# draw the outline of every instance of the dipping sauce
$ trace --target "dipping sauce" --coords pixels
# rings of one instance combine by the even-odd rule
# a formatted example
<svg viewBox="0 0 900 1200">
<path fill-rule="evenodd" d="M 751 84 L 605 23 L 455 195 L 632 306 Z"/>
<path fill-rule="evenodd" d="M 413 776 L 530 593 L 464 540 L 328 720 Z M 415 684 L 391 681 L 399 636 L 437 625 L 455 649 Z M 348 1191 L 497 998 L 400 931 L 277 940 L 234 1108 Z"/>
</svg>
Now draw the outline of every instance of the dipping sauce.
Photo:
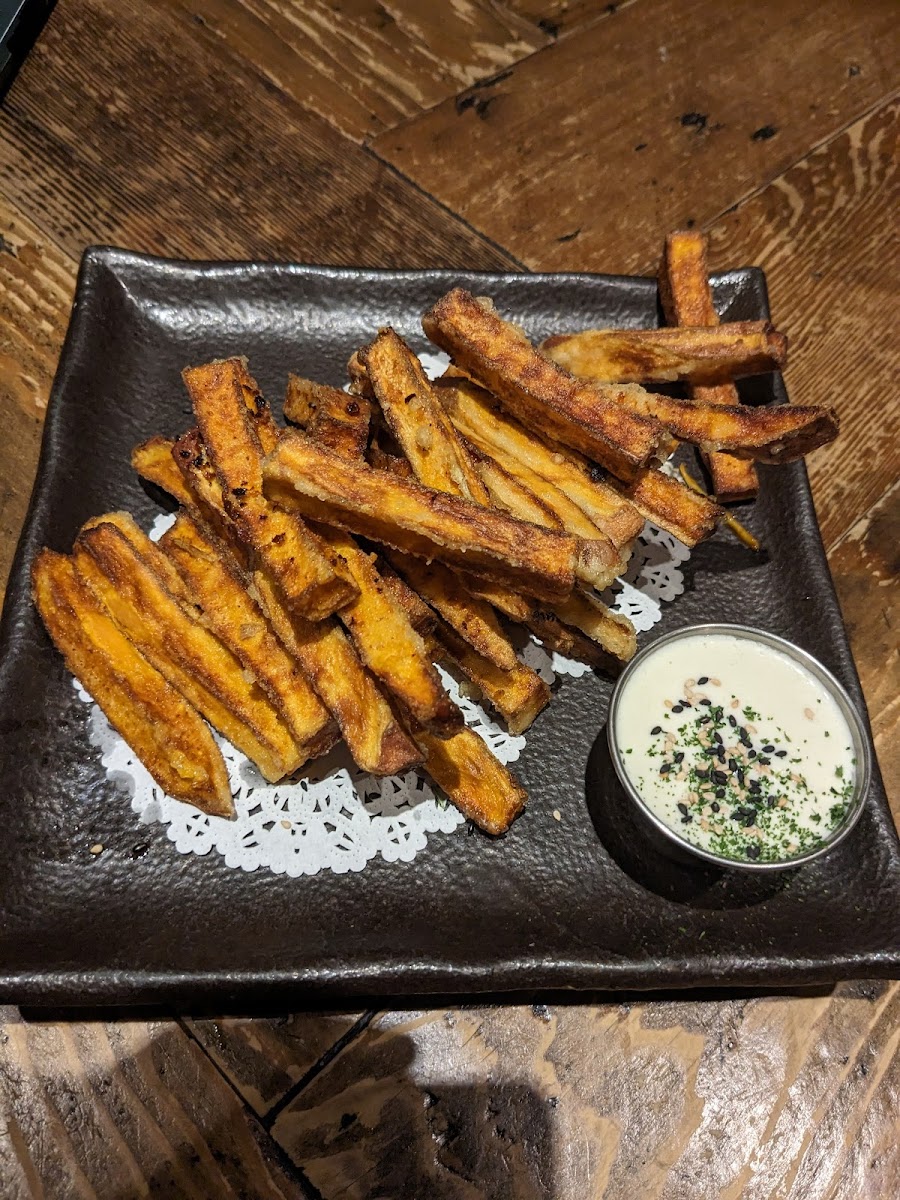
<svg viewBox="0 0 900 1200">
<path fill-rule="evenodd" d="M 664 642 L 634 667 L 617 697 L 614 732 L 621 766 L 651 812 L 682 839 L 716 856 L 746 862 L 779 862 L 800 856 L 823 844 L 844 821 L 853 802 L 858 769 L 853 733 L 840 707 L 825 683 L 791 656 L 766 643 L 731 633 L 698 631 Z"/>
</svg>

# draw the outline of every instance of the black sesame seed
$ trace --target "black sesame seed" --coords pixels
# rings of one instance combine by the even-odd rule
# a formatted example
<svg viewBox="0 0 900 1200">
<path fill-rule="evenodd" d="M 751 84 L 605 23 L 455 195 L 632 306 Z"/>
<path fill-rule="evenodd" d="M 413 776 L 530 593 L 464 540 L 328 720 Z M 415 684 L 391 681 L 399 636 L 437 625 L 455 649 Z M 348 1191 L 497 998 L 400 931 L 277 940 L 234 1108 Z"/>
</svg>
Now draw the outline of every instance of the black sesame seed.
<svg viewBox="0 0 900 1200">
<path fill-rule="evenodd" d="M 712 812 L 717 813 L 720 811 L 720 805 L 715 801 L 713 801 L 710 806 Z"/>
<path fill-rule="evenodd" d="M 662 733 L 662 729 L 659 725 L 655 725 L 651 731 L 651 736 L 655 736 Z"/>
<path fill-rule="evenodd" d="M 782 758 L 786 757 L 788 752 L 785 750 L 779 750 L 775 752 L 775 756 Z"/>
<path fill-rule="evenodd" d="M 769 796 L 765 798 L 765 801 L 767 808 L 771 809 L 775 807 L 776 801 L 774 796 Z"/>
<path fill-rule="evenodd" d="M 755 824 L 756 818 L 755 812 L 749 814 L 745 814 L 742 823 L 747 828 L 751 827 Z"/>
<path fill-rule="evenodd" d="M 745 772 L 741 769 L 739 767 L 736 771 L 736 775 L 739 785 L 743 787 L 745 783 Z"/>
<path fill-rule="evenodd" d="M 684 753 L 679 751 L 674 756 L 674 763 L 681 763 L 684 758 Z"/>
<path fill-rule="evenodd" d="M 680 703 L 673 706 L 672 711 L 673 713 L 678 714 L 683 711 L 683 707 Z"/>
<path fill-rule="evenodd" d="M 688 814 L 688 809 L 686 803 L 680 801 L 677 805 L 678 810 L 685 816 Z"/>
<path fill-rule="evenodd" d="M 686 824 L 691 823 L 693 819 L 689 813 L 681 818 L 681 823 Z"/>
<path fill-rule="evenodd" d="M 720 745 L 717 749 L 716 754 L 719 762 L 724 764 L 726 759 L 724 747 Z"/>
<path fill-rule="evenodd" d="M 756 757 L 757 753 L 754 749 L 750 748 L 748 751 L 748 758 L 752 759 Z M 744 744 L 749 745 L 749 742 Z"/>
<path fill-rule="evenodd" d="M 715 794 L 718 799 L 722 799 L 725 797 L 726 791 L 724 787 L 716 789 Z"/>
<path fill-rule="evenodd" d="M 709 677 L 705 676 L 701 676 L 697 681 L 699 686 L 703 686 L 709 682 Z M 706 700 L 705 703 L 709 703 Z"/>
<path fill-rule="evenodd" d="M 716 730 L 713 734 L 713 739 L 720 745 L 722 744 L 723 740 L 720 734 Z"/>
<path fill-rule="evenodd" d="M 759 765 L 766 766 L 770 764 L 770 759 L 763 757 L 758 758 Z"/>
<path fill-rule="evenodd" d="M 701 726 L 705 725 L 709 723 L 711 719 L 709 716 L 704 716 L 698 719 L 697 724 Z"/>
<path fill-rule="evenodd" d="M 691 703 L 686 700 L 681 700 L 681 706 L 686 709 L 693 707 Z"/>
<path fill-rule="evenodd" d="M 663 763 L 660 768 L 660 775 L 664 775 L 668 773 L 672 768 L 672 763 Z"/>
<path fill-rule="evenodd" d="M 728 779 L 727 774 L 723 771 L 717 769 L 712 772 L 712 777 L 715 783 L 722 785 L 726 784 Z"/>
<path fill-rule="evenodd" d="M 695 772 L 696 778 L 699 780 L 705 780 L 709 777 L 710 773 L 710 768 L 705 769 L 699 768 Z"/>
<path fill-rule="evenodd" d="M 752 859 L 758 859 L 760 854 L 760 847 L 756 844 L 747 845 L 746 852 L 747 856 Z"/>
<path fill-rule="evenodd" d="M 728 766 L 731 771 L 736 771 L 738 767 L 737 760 L 733 757 L 728 758 Z"/>
<path fill-rule="evenodd" d="M 737 720 L 733 714 L 729 714 L 728 721 L 731 726 L 735 728 L 737 727 Z"/>
<path fill-rule="evenodd" d="M 749 790 L 753 793 L 758 793 L 761 789 L 761 785 L 760 781 L 754 779 L 750 781 Z"/>
<path fill-rule="evenodd" d="M 772 753 L 775 748 L 773 744 L 767 744 L 762 747 L 763 753 Z"/>
<path fill-rule="evenodd" d="M 730 819 L 734 821 L 740 821 L 742 818 L 742 814 L 739 809 L 735 809 L 730 815 Z"/>
<path fill-rule="evenodd" d="M 704 706 L 711 706 L 711 700 L 707 698 L 703 698 L 699 703 Z"/>
</svg>

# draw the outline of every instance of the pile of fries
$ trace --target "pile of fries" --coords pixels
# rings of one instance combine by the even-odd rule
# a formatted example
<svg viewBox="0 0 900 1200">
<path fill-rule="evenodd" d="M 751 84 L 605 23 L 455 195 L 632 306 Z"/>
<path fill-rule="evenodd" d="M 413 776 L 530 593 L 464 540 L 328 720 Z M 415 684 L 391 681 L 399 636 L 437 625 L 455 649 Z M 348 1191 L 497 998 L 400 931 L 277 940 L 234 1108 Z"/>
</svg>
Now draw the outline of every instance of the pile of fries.
<svg viewBox="0 0 900 1200">
<path fill-rule="evenodd" d="M 714 530 L 722 511 L 712 498 L 687 488 L 658 468 L 682 439 L 702 448 L 719 499 L 747 498 L 758 486 L 752 460 L 787 462 L 832 439 L 838 430 L 833 412 L 812 407 L 741 408 L 733 378 L 783 365 L 785 339 L 764 322 L 719 325 L 712 307 L 702 237 L 675 233 L 667 242 L 660 287 L 670 328 L 645 331 L 589 331 L 551 338 L 538 350 L 487 301 L 454 288 L 422 318 L 426 335 L 452 357 L 444 377 L 431 383 L 405 341 L 387 327 L 349 360 L 350 392 L 291 376 L 284 407 L 291 430 L 277 425 L 242 357 L 212 362 L 183 371 L 197 425 L 174 441 L 156 436 L 133 451 L 133 467 L 179 502 L 178 516 L 157 545 L 125 513 L 109 513 L 85 523 L 69 556 L 42 550 L 33 567 L 34 602 L 66 662 L 167 794 L 217 816 L 234 816 L 227 773 L 210 725 L 252 761 L 269 782 L 289 777 L 343 739 L 360 769 L 383 776 L 421 767 L 482 830 L 502 834 L 524 806 L 526 793 L 473 732 L 444 688 L 436 662 L 462 673 L 515 734 L 525 730 L 551 699 L 548 687 L 518 656 L 505 622 L 518 623 L 555 651 L 613 671 L 636 653 L 635 630 L 597 596 L 623 571 L 646 518 L 692 546 Z M 676 400 L 639 386 L 662 381 L 687 383 L 690 397 Z"/>
</svg>

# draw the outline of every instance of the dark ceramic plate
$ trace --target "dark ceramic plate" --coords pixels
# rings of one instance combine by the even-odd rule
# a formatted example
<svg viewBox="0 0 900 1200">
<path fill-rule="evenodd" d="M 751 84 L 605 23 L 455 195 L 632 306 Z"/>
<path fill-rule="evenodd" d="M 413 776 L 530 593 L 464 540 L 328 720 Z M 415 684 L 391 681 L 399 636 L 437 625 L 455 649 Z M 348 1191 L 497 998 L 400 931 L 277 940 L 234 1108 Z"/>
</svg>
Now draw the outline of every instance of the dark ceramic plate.
<svg viewBox="0 0 900 1200">
<path fill-rule="evenodd" d="M 534 336 L 597 324 L 653 325 L 658 318 L 655 283 L 641 278 L 356 271 L 272 265 L 180 264 L 96 248 L 83 261 L 72 322 L 54 387 L 33 501 L 11 578 L 0 638 L 0 897 L 0 1002 L 27 1004 L 152 1003 L 195 1005 L 285 1004 L 365 996 L 797 984 L 897 973 L 900 852 L 877 770 L 860 824 L 834 853 L 775 881 L 675 867 L 656 857 L 629 829 L 603 748 L 610 682 L 594 675 L 564 682 L 550 710 L 536 722 L 517 767 L 532 799 L 507 837 L 439 836 L 409 865 L 375 861 L 360 873 L 295 879 L 228 869 L 214 853 L 205 858 L 177 854 L 160 826 L 138 826 L 126 798 L 107 780 L 86 732 L 87 713 L 31 607 L 27 572 L 38 546 L 68 549 L 82 520 L 107 509 L 126 508 L 147 524 L 157 508 L 128 467 L 132 445 L 154 433 L 186 429 L 191 417 L 178 372 L 186 363 L 243 352 L 270 397 L 282 395 L 288 369 L 340 384 L 348 353 L 388 321 L 423 348 L 418 317 L 438 295 L 457 282 L 487 295 Z M 761 499 L 745 515 L 767 550 L 757 557 L 723 534 L 696 550 L 686 566 L 686 594 L 670 605 L 650 638 L 689 622 L 737 621 L 766 628 L 807 648 L 836 674 L 862 709 L 863 701 L 820 541 L 804 467 L 762 469 Z M 747 269 L 715 277 L 717 306 L 732 319 L 760 318 L 768 312 L 762 274 Z M 746 400 L 784 399 L 780 379 L 763 378 Z"/>
</svg>

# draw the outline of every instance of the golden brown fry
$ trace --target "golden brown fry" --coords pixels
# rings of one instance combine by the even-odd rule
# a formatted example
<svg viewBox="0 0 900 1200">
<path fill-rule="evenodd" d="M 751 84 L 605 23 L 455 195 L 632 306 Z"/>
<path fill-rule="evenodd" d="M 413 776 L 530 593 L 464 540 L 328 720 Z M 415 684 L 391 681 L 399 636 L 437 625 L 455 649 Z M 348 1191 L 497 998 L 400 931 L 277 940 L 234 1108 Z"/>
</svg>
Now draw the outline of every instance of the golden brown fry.
<svg viewBox="0 0 900 1200">
<path fill-rule="evenodd" d="M 390 429 L 411 465 L 416 478 L 426 487 L 456 495 L 485 506 L 490 505 L 487 492 L 415 355 L 391 328 L 383 328 L 371 345 L 360 351 L 360 359 L 367 370 L 372 389 Z"/>
<path fill-rule="evenodd" d="M 378 557 L 377 568 L 382 582 L 396 604 L 402 608 L 414 629 L 426 640 L 433 630 L 437 620 L 436 614 L 422 599 L 393 569 L 385 559 Z"/>
<path fill-rule="evenodd" d="M 219 748 L 199 714 L 134 647 L 77 574 L 70 558 L 42 549 L 31 567 L 34 600 L 53 642 L 64 657 L 67 666 L 89 692 L 113 726 L 121 734 L 165 793 L 215 816 L 234 817 L 234 809 L 226 767 Z"/>
<path fill-rule="evenodd" d="M 726 510 L 723 515 L 723 522 L 745 546 L 757 552 L 762 548 L 759 541 L 745 526 Z M 693 492 L 699 495 L 706 495 L 699 483 L 688 471 L 682 463 L 679 467 L 679 472 L 687 487 Z"/>
<path fill-rule="evenodd" d="M 548 600 L 563 599 L 573 590 L 578 546 L 570 536 L 526 524 L 454 496 L 436 492 L 360 464 L 351 464 L 298 434 L 286 434 L 266 462 L 264 473 L 267 495 L 278 504 L 298 510 L 313 520 L 333 524 L 423 558 L 442 561 Z"/>
<path fill-rule="evenodd" d="M 173 443 L 172 452 L 173 461 L 182 477 L 191 501 L 186 507 L 198 517 L 227 547 L 230 554 L 243 572 L 250 572 L 250 559 L 248 547 L 240 538 L 231 519 L 225 510 L 221 485 L 207 454 L 199 429 L 193 428 L 182 435 Z"/>
<path fill-rule="evenodd" d="M 506 832 L 525 805 L 528 796 L 506 769 L 494 756 L 479 736 L 466 727 L 448 739 L 441 739 L 423 730 L 413 730 L 413 736 L 425 756 L 425 769 L 462 813 L 486 832 L 496 835 Z"/>
<path fill-rule="evenodd" d="M 793 461 L 834 440 L 839 432 L 838 418 L 834 410 L 815 406 L 790 405 L 763 407 L 701 405 L 689 400 L 677 399 L 649 392 L 635 385 L 600 385 L 612 402 L 636 413 L 654 416 L 681 440 L 694 443 L 706 451 L 726 449 L 736 456 L 776 464 Z"/>
<path fill-rule="evenodd" d="M 243 359 L 230 359 L 184 370 L 183 375 L 207 452 L 221 484 L 225 509 L 253 558 L 266 570 L 288 606 L 310 620 L 320 620 L 332 614 L 353 596 L 355 589 L 348 580 L 339 576 L 301 520 L 269 505 L 262 491 L 262 462 L 264 454 L 258 430 L 271 418 L 261 399 L 255 396 Z"/>
<path fill-rule="evenodd" d="M 192 502 L 192 497 L 172 457 L 174 441 L 157 435 L 135 448 L 131 456 L 131 465 L 141 477 L 161 488 L 183 505 L 188 507 Z"/>
<path fill-rule="evenodd" d="M 480 450 L 471 442 L 463 438 L 466 448 L 474 462 L 494 506 L 521 520 L 549 528 L 564 529 L 563 523 L 550 507 L 492 456 Z"/>
<path fill-rule="evenodd" d="M 223 641 L 266 693 L 289 727 L 306 761 L 325 753 L 337 740 L 337 728 L 295 661 L 290 658 L 271 630 L 265 616 L 246 590 L 245 581 L 229 562 L 227 552 L 204 533 L 194 520 L 182 512 L 160 540 L 160 549 L 177 570 L 185 589 L 185 600 L 192 604 L 198 620 Z"/>
<path fill-rule="evenodd" d="M 720 322 L 713 304 L 707 262 L 707 238 L 705 234 L 682 231 L 667 236 L 659 271 L 659 291 L 667 321 L 672 325 L 700 325 L 714 327 Z M 711 477 L 716 498 L 723 503 L 753 498 L 758 491 L 758 478 L 753 462 L 720 452 L 704 455 Z M 691 398 L 700 404 L 736 405 L 740 402 L 737 390 L 733 384 L 726 383 L 715 386 L 698 386 L 691 389 Z"/>
<path fill-rule="evenodd" d="M 215 636 L 188 616 L 177 600 L 168 592 L 154 566 L 154 559 L 162 553 L 146 538 L 145 553 L 137 553 L 134 544 L 144 537 L 137 528 L 129 539 L 118 528 L 101 520 L 80 533 L 75 545 L 74 560 L 77 571 L 120 628 L 157 670 L 272 782 L 294 771 L 301 765 L 302 754 L 287 727 L 259 687 L 247 679 L 239 661 Z"/>
<path fill-rule="evenodd" d="M 622 478 L 631 478 L 636 469 L 647 464 L 660 451 L 666 433 L 652 417 L 638 416 L 607 400 L 596 384 L 575 379 L 537 351 L 518 329 L 503 321 L 485 304 L 458 287 L 442 298 L 423 318 L 423 327 L 429 338 L 453 356 L 455 363 L 500 399 L 504 407 L 531 429 L 541 432 L 589 455 Z"/>
<path fill-rule="evenodd" d="M 359 590 L 358 597 L 341 610 L 340 618 L 349 631 L 364 664 L 406 708 L 421 725 L 440 736 L 447 736 L 462 726 L 461 712 L 447 694 L 427 652 L 425 643 L 378 574 L 369 555 L 360 549 L 349 535 L 339 529 L 322 527 L 322 536 L 345 561 Z"/>
<path fill-rule="evenodd" d="M 645 469 L 637 474 L 634 480 L 627 484 L 611 479 L 607 482 L 629 500 L 643 517 L 669 532 L 691 548 L 713 533 L 723 512 L 710 498 L 697 495 L 690 491 L 677 480 L 656 469 Z"/>
<path fill-rule="evenodd" d="M 590 639 L 578 629 L 566 624 L 551 610 L 537 610 L 534 616 L 528 623 L 529 629 L 549 650 L 553 650 L 566 657 L 581 661 L 593 667 L 616 674 L 621 664 L 615 656 L 609 653 L 598 643 Z"/>
<path fill-rule="evenodd" d="M 551 693 L 549 687 L 532 668 L 518 660 L 511 670 L 503 670 L 481 655 L 447 623 L 438 620 L 430 644 L 435 657 L 458 667 L 505 720 L 510 733 L 518 735 L 524 732 L 549 702 Z"/>
<path fill-rule="evenodd" d="M 577 508 L 590 523 L 584 534 L 596 537 L 599 529 L 617 548 L 630 544 L 643 526 L 643 520 L 635 508 L 609 487 L 590 480 L 586 461 L 575 451 L 552 448 L 501 410 L 495 398 L 469 380 L 448 373 L 435 387 L 455 426 L 481 451 L 491 456 L 520 483 L 537 493 L 570 532 L 577 533 L 583 528 L 571 529 L 572 507 Z"/>
<path fill-rule="evenodd" d="M 626 617 L 612 612 L 598 600 L 590 596 L 576 591 L 565 601 L 552 607 L 552 611 L 560 620 L 585 634 L 621 663 L 626 663 L 635 655 L 637 647 L 635 628 Z"/>
<path fill-rule="evenodd" d="M 471 595 L 457 575 L 439 562 L 426 563 L 416 558 L 388 550 L 384 553 L 393 566 L 415 591 L 422 597 L 471 645 L 481 654 L 503 670 L 512 670 L 518 661 L 513 647 L 501 628 L 495 613 L 489 604 Z"/>
<path fill-rule="evenodd" d="M 290 374 L 284 406 L 285 419 L 304 429 L 314 441 L 349 458 L 363 457 L 367 447 L 371 414 L 371 403 L 363 397 L 350 395 L 340 390 Z M 263 446 L 264 453 L 271 452 Z"/>
<path fill-rule="evenodd" d="M 573 375 L 613 383 L 673 382 L 686 381 L 695 384 L 718 384 L 742 377 L 780 369 L 786 361 L 787 339 L 767 321 L 746 321 L 708 327 L 702 325 L 629 330 L 586 330 L 578 333 L 550 336 L 539 348 L 551 359 Z"/>
<path fill-rule="evenodd" d="M 204 519 L 211 521 L 245 573 L 247 582 L 287 653 L 296 660 L 326 708 L 335 718 L 354 760 L 362 769 L 381 776 L 401 773 L 420 762 L 420 754 L 398 723 L 386 699 L 363 666 L 344 633 L 331 619 L 314 624 L 289 610 L 263 570 L 254 571 L 239 557 L 245 549 L 224 509 L 219 483 L 205 458 L 198 430 L 176 442 L 175 459 L 202 501 Z M 269 438 L 263 428 L 263 440 Z"/>
</svg>

